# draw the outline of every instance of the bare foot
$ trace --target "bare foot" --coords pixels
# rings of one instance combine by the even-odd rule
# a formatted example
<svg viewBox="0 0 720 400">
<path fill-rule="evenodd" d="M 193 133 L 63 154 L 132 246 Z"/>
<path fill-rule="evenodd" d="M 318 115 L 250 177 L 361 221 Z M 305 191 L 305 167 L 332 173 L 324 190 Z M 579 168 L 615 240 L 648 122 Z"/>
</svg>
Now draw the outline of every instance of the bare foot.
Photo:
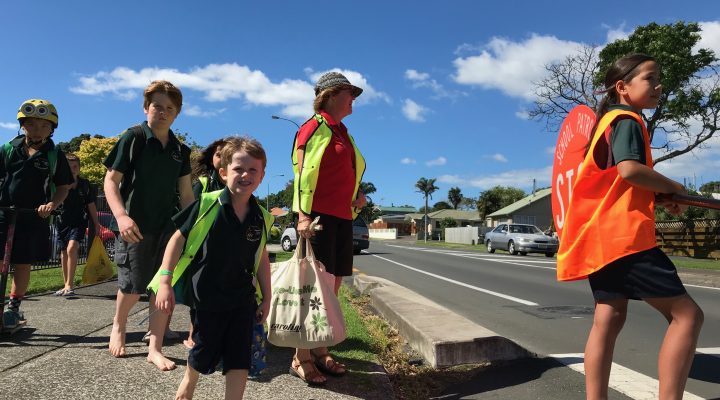
<svg viewBox="0 0 720 400">
<path fill-rule="evenodd" d="M 110 339 L 109 344 L 109 350 L 112 356 L 117 358 L 126 356 L 125 343 L 125 338 L 126 334 L 124 326 L 120 326 L 117 322 L 114 322 L 112 327 Z"/>
<path fill-rule="evenodd" d="M 150 351 L 147 357 L 147 362 L 155 365 L 159 370 L 164 371 L 168 371 L 172 370 L 176 368 L 176 366 L 174 362 L 166 358 L 162 353 Z"/>
<path fill-rule="evenodd" d="M 191 338 L 187 338 L 189 339 L 183 340 L 183 342 L 184 346 L 189 349 L 191 349 L 193 348 L 195 344 L 193 340 Z"/>
</svg>

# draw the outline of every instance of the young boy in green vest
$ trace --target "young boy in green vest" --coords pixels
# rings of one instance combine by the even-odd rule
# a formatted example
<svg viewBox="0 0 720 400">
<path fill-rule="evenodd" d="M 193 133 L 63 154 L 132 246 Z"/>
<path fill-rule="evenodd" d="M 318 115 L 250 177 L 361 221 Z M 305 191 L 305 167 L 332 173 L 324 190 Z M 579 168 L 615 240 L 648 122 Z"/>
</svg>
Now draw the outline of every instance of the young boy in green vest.
<svg viewBox="0 0 720 400">
<path fill-rule="evenodd" d="M 270 308 L 270 264 L 265 244 L 273 219 L 252 194 L 260 184 L 265 174 L 266 156 L 260 143 L 248 137 L 234 137 L 228 139 L 221 152 L 220 176 L 228 185 L 222 191 L 203 194 L 201 199 L 175 216 L 174 220 L 178 229 L 168 243 L 160 270 L 155 305 L 158 310 L 170 313 L 176 304 L 172 285 L 178 278 L 172 279 L 176 269 L 192 287 L 184 292 L 196 310 L 193 322 L 193 347 L 189 352 L 186 372 L 176 394 L 177 399 L 191 399 L 200 374 L 210 374 L 221 359 L 226 380 L 225 399 L 242 398 L 251 364 L 251 342 L 255 324 L 264 322 Z M 197 249 L 189 264 L 178 264 L 184 249 Z M 209 211 L 201 210 L 203 197 L 216 199 Z M 205 234 L 193 235 L 193 227 L 203 225 L 202 218 L 207 218 Z M 256 300 L 256 286 L 260 289 L 262 300 L 259 306 Z"/>
<path fill-rule="evenodd" d="M 0 157 L 0 176 L 4 177 L 0 189 L 0 207 L 6 208 L 0 211 L 0 256 L 4 256 L 4 251 L 10 214 L 6 207 L 15 207 L 22 210 L 37 210 L 33 213 L 21 212 L 17 215 L 11 259 L 14 270 L 11 293 L 8 306 L 3 315 L 3 328 L 11 330 L 26 322 L 23 314 L 20 310 L 20 305 L 29 285 L 31 265 L 36 262 L 47 261 L 50 257 L 50 233 L 48 217 L 64 200 L 73 181 L 69 166 L 64 153 L 55 147 L 51 137 L 58 125 L 58 114 L 54 105 L 48 101 L 40 99 L 31 99 L 24 102 L 20 107 L 16 115 L 23 133 L 2 147 Z"/>
</svg>

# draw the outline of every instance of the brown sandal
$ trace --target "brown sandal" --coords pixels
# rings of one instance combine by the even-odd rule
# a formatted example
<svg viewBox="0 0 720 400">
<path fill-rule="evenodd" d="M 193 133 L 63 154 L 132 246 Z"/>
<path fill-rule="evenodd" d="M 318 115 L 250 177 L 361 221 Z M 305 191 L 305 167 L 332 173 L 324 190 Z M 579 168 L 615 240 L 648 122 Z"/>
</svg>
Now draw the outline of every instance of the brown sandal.
<svg viewBox="0 0 720 400">
<path fill-rule="evenodd" d="M 333 376 L 338 377 L 345 375 L 347 373 L 347 369 L 345 365 L 334 360 L 328 351 L 318 355 L 311 350 L 311 354 L 314 358 L 316 367 L 323 373 Z"/>
<path fill-rule="evenodd" d="M 315 368 L 315 366 L 311 360 L 307 360 L 301 361 L 294 357 L 289 372 L 292 376 L 297 377 L 305 382 L 309 386 L 321 386 L 325 385 L 327 381 L 323 375 Z M 303 366 L 303 372 L 301 376 L 300 369 Z M 324 378 L 320 381 L 315 380 L 318 378 Z"/>
</svg>

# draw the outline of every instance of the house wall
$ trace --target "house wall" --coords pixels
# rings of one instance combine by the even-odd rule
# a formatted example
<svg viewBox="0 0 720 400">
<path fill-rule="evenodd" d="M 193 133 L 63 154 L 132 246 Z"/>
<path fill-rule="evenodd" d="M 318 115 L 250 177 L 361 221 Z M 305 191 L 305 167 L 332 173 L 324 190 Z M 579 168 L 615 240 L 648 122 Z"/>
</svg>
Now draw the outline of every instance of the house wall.
<svg viewBox="0 0 720 400">
<path fill-rule="evenodd" d="M 516 213 L 512 215 L 512 222 L 517 223 L 529 223 L 535 225 L 542 230 L 547 229 L 550 225 L 552 220 L 551 201 L 551 196 L 547 196 L 523 208 Z M 534 222 L 528 221 L 534 219 Z"/>
</svg>

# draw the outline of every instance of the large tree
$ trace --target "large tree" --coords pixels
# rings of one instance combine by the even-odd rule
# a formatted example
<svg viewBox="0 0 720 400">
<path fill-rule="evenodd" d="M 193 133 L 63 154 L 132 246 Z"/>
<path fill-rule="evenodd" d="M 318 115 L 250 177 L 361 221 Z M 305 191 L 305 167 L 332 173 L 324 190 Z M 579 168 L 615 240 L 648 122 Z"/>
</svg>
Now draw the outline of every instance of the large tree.
<svg viewBox="0 0 720 400">
<path fill-rule="evenodd" d="M 488 215 L 509 205 L 527 196 L 521 189 L 510 187 L 496 186 L 481 193 L 477 201 L 477 208 L 480 216 L 483 220 Z"/>
<path fill-rule="evenodd" d="M 436 211 L 448 209 L 453 209 L 452 205 L 445 201 L 439 201 L 434 204 L 431 210 L 432 211 Z"/>
<path fill-rule="evenodd" d="M 432 193 L 439 189 L 436 185 L 435 187 L 436 178 L 432 178 L 428 179 L 424 177 L 422 177 L 416 182 L 415 186 L 418 192 L 423 194 L 425 203 L 424 210 L 424 225 L 422 231 L 426 233 L 427 226 L 427 222 L 428 198 L 432 198 Z M 426 236 L 424 233 L 425 240 L 427 240 Z"/>
<path fill-rule="evenodd" d="M 461 204 L 463 200 L 463 196 L 459 187 L 452 187 L 448 192 L 448 199 L 453 208 L 453 209 L 457 210 L 459 205 Z"/>
<path fill-rule="evenodd" d="M 103 181 L 107 170 L 103 163 L 112 148 L 118 140 L 118 137 L 104 138 L 95 137 L 82 141 L 79 148 L 75 153 L 81 159 L 81 164 L 80 175 L 84 177 L 101 188 L 103 187 Z"/>
<path fill-rule="evenodd" d="M 360 190 L 365 194 L 367 201 L 366 205 L 363 208 L 360 213 L 360 215 L 367 223 L 371 222 L 379 215 L 379 211 L 378 206 L 374 203 L 370 194 L 374 193 L 378 190 L 372 182 L 364 182 L 364 181 L 360 183 Z"/>
<path fill-rule="evenodd" d="M 568 112 L 577 105 L 584 104 L 594 108 L 601 98 L 593 93 L 593 89 L 603 89 L 604 75 L 613 62 L 624 55 L 637 52 L 649 54 L 655 57 L 662 70 L 663 93 L 657 107 L 651 114 L 643 115 L 649 132 L 654 137 L 653 148 L 659 150 L 660 155 L 653 162 L 658 163 L 700 148 L 717 132 L 720 125 L 720 65 L 713 51 L 708 49 L 693 49 L 700 39 L 701 29 L 697 23 L 679 23 L 664 25 L 653 23 L 639 27 L 626 39 L 620 39 L 602 48 L 587 46 L 560 62 L 546 66 L 548 76 L 535 84 L 536 101 L 528 113 L 533 118 L 545 121 L 548 131 L 556 132 Z"/>
</svg>

